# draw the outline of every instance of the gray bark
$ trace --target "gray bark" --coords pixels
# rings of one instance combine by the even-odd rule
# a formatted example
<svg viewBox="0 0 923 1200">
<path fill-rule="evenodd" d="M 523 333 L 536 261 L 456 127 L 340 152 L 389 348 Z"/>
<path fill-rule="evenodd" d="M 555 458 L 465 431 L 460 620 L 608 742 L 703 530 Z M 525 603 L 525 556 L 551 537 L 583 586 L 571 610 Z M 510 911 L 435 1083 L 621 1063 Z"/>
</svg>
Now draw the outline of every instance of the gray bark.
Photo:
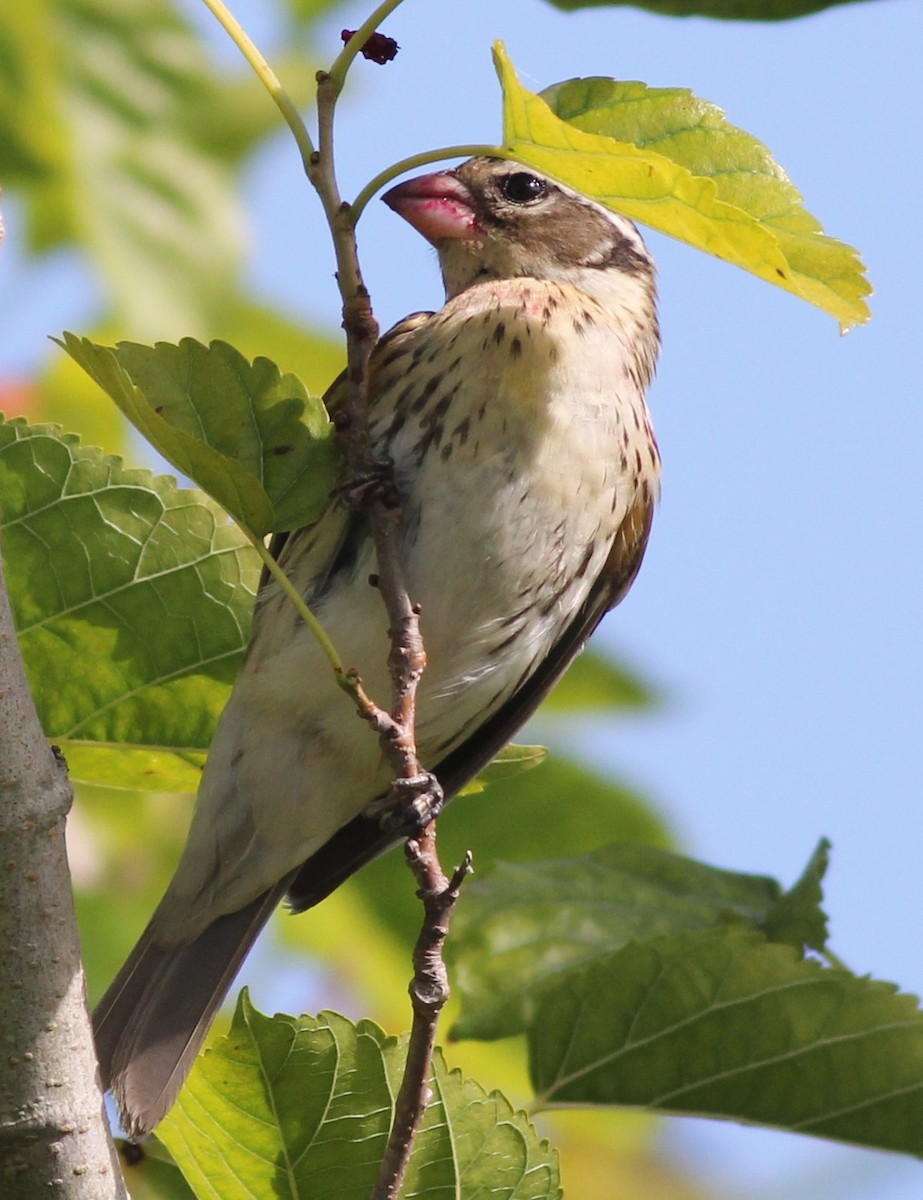
<svg viewBox="0 0 923 1200">
<path fill-rule="evenodd" d="M 65 821 L 72 797 L 65 769 L 44 738 L 28 687 L 18 650 L 0 558 L 0 1195 L 18 1200 L 54 1195 L 62 1200 L 121 1200 L 126 1194 L 106 1121 L 98 1080 L 64 840 Z"/>
</svg>

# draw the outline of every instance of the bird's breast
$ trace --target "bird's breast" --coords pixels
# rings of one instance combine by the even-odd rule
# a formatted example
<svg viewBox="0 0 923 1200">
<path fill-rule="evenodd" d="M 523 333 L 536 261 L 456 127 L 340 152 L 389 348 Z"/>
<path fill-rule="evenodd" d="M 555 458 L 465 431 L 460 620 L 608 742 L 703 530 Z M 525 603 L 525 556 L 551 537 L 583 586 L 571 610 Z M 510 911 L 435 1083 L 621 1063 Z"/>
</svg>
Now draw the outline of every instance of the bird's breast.
<svg viewBox="0 0 923 1200">
<path fill-rule="evenodd" d="M 508 700 L 547 657 L 599 579 L 619 528 L 643 491 L 656 492 L 658 467 L 632 341 L 614 316 L 574 288 L 525 280 L 471 287 L 427 320 L 417 320 L 375 352 L 372 431 L 376 451 L 392 456 L 402 501 L 404 562 L 411 597 L 421 605 L 421 625 L 428 661 L 417 698 L 417 743 L 425 766 L 434 767 Z M 220 914 L 239 908 L 303 861 L 379 794 L 391 776 L 376 740 L 352 712 L 316 642 L 283 595 L 270 586 L 259 608 L 245 666 L 221 720 L 205 771 L 187 850 L 171 888 L 186 934 Z M 349 667 L 358 669 L 371 695 L 386 704 L 389 690 L 387 616 L 372 582 L 377 568 L 373 543 L 362 523 L 333 508 L 320 522 L 290 538 L 281 561 Z"/>
<path fill-rule="evenodd" d="M 393 461 L 404 504 L 407 567 L 413 596 L 422 604 L 421 624 L 429 661 L 420 696 L 419 741 L 441 754 L 507 698 L 545 656 L 579 608 L 602 569 L 617 530 L 642 486 L 656 492 L 659 465 L 642 394 L 633 367 L 631 346 L 617 321 L 592 299 L 564 285 L 518 280 L 479 285 L 458 296 L 425 323 L 383 367 L 378 379 L 373 436 Z"/>
</svg>

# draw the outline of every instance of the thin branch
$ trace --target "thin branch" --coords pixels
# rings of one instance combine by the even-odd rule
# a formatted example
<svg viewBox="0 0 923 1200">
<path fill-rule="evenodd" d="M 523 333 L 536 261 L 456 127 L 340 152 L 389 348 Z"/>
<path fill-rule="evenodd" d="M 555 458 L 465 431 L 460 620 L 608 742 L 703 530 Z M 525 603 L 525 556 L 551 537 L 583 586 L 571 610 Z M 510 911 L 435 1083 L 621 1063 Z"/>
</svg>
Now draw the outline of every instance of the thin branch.
<svg viewBox="0 0 923 1200">
<path fill-rule="evenodd" d="M 416 750 L 414 729 L 416 689 L 425 667 L 425 653 L 419 627 L 419 611 L 409 595 L 401 555 L 401 511 L 380 489 L 367 492 L 363 501 L 376 549 L 380 592 L 388 612 L 391 647 L 389 666 L 392 684 L 391 723 L 378 726 L 384 750 L 396 773 L 395 784 L 385 808 L 400 812 L 414 806 L 424 814 L 438 807 L 441 797 L 435 779 L 422 770 Z M 368 365 L 379 331 L 359 266 L 355 232 L 348 205 L 341 198 L 335 176 L 334 115 L 342 83 L 323 71 L 318 76 L 318 148 L 311 161 L 309 177 L 320 198 L 332 232 L 337 266 L 337 279 L 343 302 L 343 324 L 347 339 L 347 394 L 339 431 L 350 471 L 357 478 L 367 478 L 381 472 L 370 445 L 368 411 Z M 361 43 L 358 35 L 352 42 Z"/>
<path fill-rule="evenodd" d="M 335 173 L 334 118 L 337 101 L 351 64 L 379 23 L 397 7 L 402 0 L 383 0 L 338 55 L 331 70 L 317 75 L 318 146 L 315 150 L 303 122 L 266 60 L 221 0 L 204 0 L 251 64 L 281 110 L 298 143 L 307 174 L 322 203 L 333 240 L 347 343 L 347 395 L 339 430 L 349 469 L 356 478 L 372 477 L 381 470 L 370 449 L 368 422 L 368 363 L 380 333 L 361 274 L 351 211 L 340 195 Z M 381 495 L 369 492 L 364 501 L 378 557 L 380 591 L 389 615 L 392 648 L 389 661 L 393 695 L 390 716 L 367 697 L 355 673 L 346 671 L 333 646 L 312 615 L 307 621 L 331 663 L 338 681 L 353 695 L 360 712 L 378 734 L 396 773 L 395 786 L 381 814 L 413 810 L 424 815 L 437 811 L 442 798 L 435 778 L 422 770 L 416 752 L 414 728 L 416 688 L 426 663 L 419 627 L 419 612 L 408 594 L 400 553 L 400 510 Z M 258 548 L 266 562 L 265 548 Z"/>
<path fill-rule="evenodd" d="M 437 779 L 420 766 L 415 734 L 416 691 L 426 663 L 417 607 L 409 594 L 402 559 L 401 513 L 398 501 L 381 489 L 365 494 L 364 503 L 376 549 L 379 589 L 389 615 L 391 696 L 391 728 L 380 732 L 380 740 L 395 773 L 390 795 L 378 810 L 383 822 L 407 822 L 408 812 L 427 823 L 421 834 L 407 842 L 407 858 L 417 878 L 424 907 L 424 921 L 414 954 L 415 973 L 410 989 L 414 1014 L 405 1070 L 387 1146 L 372 1200 L 394 1200 L 406 1172 L 416 1135 L 425 1114 L 438 1019 L 450 991 L 442 951 L 459 886 L 471 865 L 467 861 L 448 883 L 437 857 L 434 816 L 443 798 Z M 334 114 L 344 75 L 331 73 L 318 75 L 319 150 L 312 158 L 309 176 L 323 202 L 333 236 L 347 342 L 347 398 L 340 432 L 350 468 L 360 480 L 381 471 L 370 445 L 368 407 L 368 366 L 379 331 L 359 266 L 353 212 L 342 200 L 336 182 L 334 152 Z M 346 46 L 357 52 L 378 22 L 368 21 Z M 382 5 L 377 16 L 390 6 Z"/>
<path fill-rule="evenodd" d="M 395 775 L 389 796 L 377 810 L 383 823 L 399 828 L 423 822 L 426 827 L 407 843 L 407 858 L 417 879 L 425 918 L 414 954 L 415 973 L 410 988 L 414 1015 L 407 1061 L 388 1144 L 374 1194 L 376 1200 L 396 1197 L 409 1162 L 414 1139 L 425 1113 L 437 1021 L 450 991 L 441 952 L 460 885 L 471 866 L 468 859 L 448 882 L 436 854 L 434 817 L 443 799 L 437 779 L 421 767 L 416 747 L 415 724 L 416 690 L 427 662 L 419 625 L 420 610 L 409 595 L 401 553 L 402 539 L 400 501 L 385 488 L 358 489 L 376 548 L 379 589 L 389 617 L 391 696 L 390 715 L 373 704 L 364 694 L 354 673 L 345 673 L 331 645 L 328 654 L 338 679 L 350 678 L 360 711 L 378 735 Z M 375 459 L 370 442 L 368 407 L 369 361 L 380 332 L 361 273 L 355 235 L 355 218 L 374 191 L 367 188 L 359 196 L 360 205 L 351 208 L 340 196 L 335 169 L 334 121 L 337 101 L 350 66 L 372 32 L 402 0 L 384 0 L 352 37 L 329 70 L 317 75 L 318 146 L 305 154 L 306 141 L 299 140 L 307 174 L 321 201 L 332 234 L 347 345 L 347 398 L 336 422 L 349 469 L 355 480 L 373 479 L 381 474 L 382 464 Z M 375 189 L 390 176 L 383 172 L 369 187 Z M 222 0 L 205 0 L 215 10 Z M 398 170 L 413 164 L 407 159 Z"/>
<path fill-rule="evenodd" d="M 418 894 L 424 906 L 424 919 L 413 957 L 415 972 L 410 988 L 413 1017 L 403 1078 L 396 1102 L 391 1134 L 371 1200 L 394 1200 L 401 1188 L 411 1156 L 412 1149 L 429 1101 L 429 1080 L 439 1018 L 450 993 L 448 978 L 442 954 L 450 920 L 462 883 L 471 870 L 471 858 L 469 853 L 450 881 L 444 876 L 436 850 L 435 822 L 431 822 L 419 837 L 408 841 L 405 848 L 406 857 L 419 885 Z"/>
</svg>

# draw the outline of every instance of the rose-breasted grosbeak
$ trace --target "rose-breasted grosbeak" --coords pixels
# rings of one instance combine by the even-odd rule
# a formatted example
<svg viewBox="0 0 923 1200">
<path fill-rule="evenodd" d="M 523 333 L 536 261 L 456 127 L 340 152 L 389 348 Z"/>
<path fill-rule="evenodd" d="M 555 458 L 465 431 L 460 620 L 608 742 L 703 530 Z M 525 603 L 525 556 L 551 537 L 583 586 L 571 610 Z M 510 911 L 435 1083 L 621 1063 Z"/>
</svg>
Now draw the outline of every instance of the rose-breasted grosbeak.
<svg viewBox="0 0 923 1200">
<path fill-rule="evenodd" d="M 659 458 L 644 399 L 659 348 L 653 264 L 634 224 L 519 164 L 478 157 L 457 169 L 406 181 L 384 199 L 438 250 L 447 298 L 439 312 L 412 314 L 380 341 L 370 365 L 371 431 L 375 453 L 391 460 L 403 514 L 403 559 L 411 597 L 419 603 L 428 663 L 418 694 L 416 734 L 420 758 L 450 797 L 484 767 L 536 708 L 606 613 L 625 595 L 640 565 L 658 492 Z M 148 1132 L 169 1107 L 217 1008 L 258 932 L 283 896 L 297 912 L 316 903 L 365 863 L 399 839 L 366 810 L 389 786 L 389 772 L 375 736 L 350 710 L 312 636 L 282 593 L 269 583 L 259 593 L 249 649 L 208 758 L 186 847 L 174 878 L 143 936 L 96 1011 L 96 1034 L 104 1081 L 114 1089 L 126 1128 L 135 1136 Z M 388 696 L 386 612 L 370 579 L 376 570 L 374 549 L 362 514 L 334 504 L 317 523 L 288 537 L 279 559 L 350 665 L 358 667 L 371 696 Z"/>
</svg>

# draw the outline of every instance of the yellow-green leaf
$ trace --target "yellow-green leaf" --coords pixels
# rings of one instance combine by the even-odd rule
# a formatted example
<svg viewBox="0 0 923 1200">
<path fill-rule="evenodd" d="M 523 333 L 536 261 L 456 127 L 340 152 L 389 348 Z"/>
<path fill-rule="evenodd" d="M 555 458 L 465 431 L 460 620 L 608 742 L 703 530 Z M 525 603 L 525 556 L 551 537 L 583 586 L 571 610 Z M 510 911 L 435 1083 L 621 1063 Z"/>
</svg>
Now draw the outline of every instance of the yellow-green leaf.
<svg viewBox="0 0 923 1200">
<path fill-rule="evenodd" d="M 71 777 L 111 789 L 184 793 L 193 794 L 197 791 L 206 755 L 203 751 L 69 740 L 61 740 L 60 747 L 65 756 Z"/>
<path fill-rule="evenodd" d="M 240 996 L 230 1033 L 197 1060 L 177 1103 L 157 1131 L 197 1197 L 288 1197 L 292 1200 L 365 1200 L 373 1189 L 386 1143 L 407 1055 L 406 1038 L 387 1037 L 371 1020 L 355 1024 L 333 1012 L 322 1012 L 318 1017 L 266 1016 L 254 1008 L 245 990 Z M 524 1113 L 516 1111 L 503 1096 L 447 1067 L 438 1050 L 433 1057 L 426 1109 L 408 1165 L 401 1196 L 466 1200 L 561 1200 L 556 1152 L 538 1135 Z"/>
<path fill-rule="evenodd" d="M 488 784 L 513 777 L 540 765 L 547 757 L 547 748 L 540 746 L 527 746 L 511 744 L 503 748 L 488 765 L 458 794 L 463 795 L 473 794 L 483 791 Z"/>
<path fill-rule="evenodd" d="M 504 96 L 504 153 L 557 179 L 610 208 L 737 265 L 809 301 L 835 317 L 844 331 L 870 317 L 864 298 L 871 290 L 855 250 L 825 235 L 816 219 L 802 207 L 800 194 L 761 143 L 726 122 L 720 110 L 680 89 L 649 89 L 641 84 L 602 79 L 573 80 L 553 87 L 540 96 L 522 87 L 501 43 L 495 46 L 495 61 Z"/>
</svg>

